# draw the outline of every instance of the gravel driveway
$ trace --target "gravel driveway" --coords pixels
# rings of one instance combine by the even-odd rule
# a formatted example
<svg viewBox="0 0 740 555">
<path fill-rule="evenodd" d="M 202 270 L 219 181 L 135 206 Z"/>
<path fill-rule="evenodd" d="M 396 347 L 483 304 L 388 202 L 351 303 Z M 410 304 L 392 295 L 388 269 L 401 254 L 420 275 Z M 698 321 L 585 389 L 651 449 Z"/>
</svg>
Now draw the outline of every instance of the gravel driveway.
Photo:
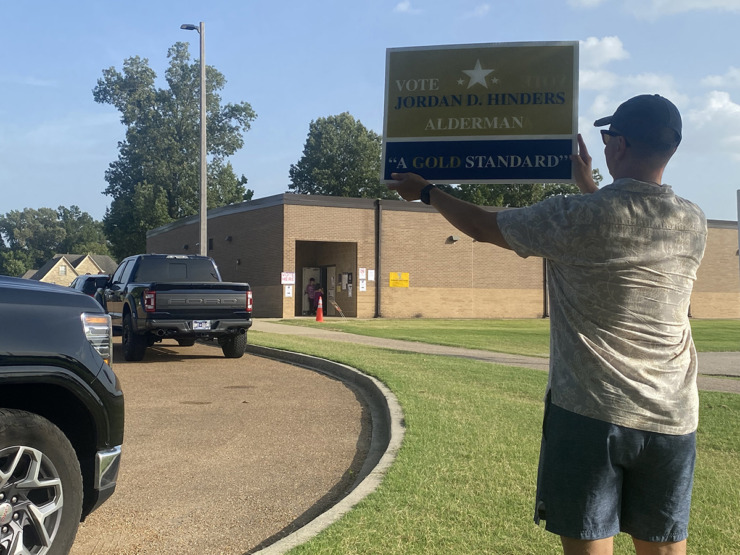
<svg viewBox="0 0 740 555">
<path fill-rule="evenodd" d="M 116 494 L 81 525 L 71 555 L 106 554 L 244 554 L 299 527 L 333 503 L 362 465 L 371 434 L 367 410 L 352 390 L 339 381 L 302 368 L 249 355 L 237 360 L 224 358 L 218 346 L 197 344 L 193 347 L 178 347 L 174 342 L 151 348 L 141 363 L 123 362 L 118 339 L 114 346 L 114 369 L 121 380 L 126 400 L 126 428 L 121 469 Z"/>
</svg>

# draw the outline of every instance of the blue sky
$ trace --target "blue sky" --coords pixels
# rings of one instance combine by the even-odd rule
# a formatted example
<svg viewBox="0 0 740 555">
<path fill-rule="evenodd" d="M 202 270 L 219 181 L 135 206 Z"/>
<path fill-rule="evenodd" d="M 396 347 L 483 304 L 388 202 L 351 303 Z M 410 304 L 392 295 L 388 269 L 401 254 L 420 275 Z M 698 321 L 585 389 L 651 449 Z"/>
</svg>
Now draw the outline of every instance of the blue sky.
<svg viewBox="0 0 740 555">
<path fill-rule="evenodd" d="M 198 58 L 198 33 L 180 30 L 180 24 L 206 22 L 206 62 L 221 71 L 228 81 L 222 95 L 225 101 L 248 101 L 258 115 L 241 151 L 230 159 L 237 173 L 245 175 L 256 199 L 288 191 L 290 165 L 300 160 L 311 120 L 347 111 L 375 132 L 382 134 L 386 48 L 454 44 L 545 41 L 580 41 L 579 125 L 598 167 L 609 181 L 595 119 L 612 113 L 621 101 L 640 93 L 661 93 L 675 102 L 684 117 L 684 140 L 663 178 L 677 193 L 698 203 L 710 219 L 737 220 L 737 192 L 740 180 L 740 0 L 381 0 L 249 1 L 131 0 L 124 3 L 93 1 L 32 1 L 3 2 L 3 68 L 0 77 L 3 101 L 0 106 L 0 214 L 21 209 L 75 205 L 101 220 L 111 199 L 104 195 L 104 171 L 118 155 L 117 142 L 123 139 L 125 130 L 113 106 L 96 104 L 91 93 L 104 69 L 114 66 L 120 70 L 125 59 L 136 55 L 147 59 L 161 80 L 167 65 L 166 50 L 177 41 L 189 42 L 193 59 Z"/>
</svg>

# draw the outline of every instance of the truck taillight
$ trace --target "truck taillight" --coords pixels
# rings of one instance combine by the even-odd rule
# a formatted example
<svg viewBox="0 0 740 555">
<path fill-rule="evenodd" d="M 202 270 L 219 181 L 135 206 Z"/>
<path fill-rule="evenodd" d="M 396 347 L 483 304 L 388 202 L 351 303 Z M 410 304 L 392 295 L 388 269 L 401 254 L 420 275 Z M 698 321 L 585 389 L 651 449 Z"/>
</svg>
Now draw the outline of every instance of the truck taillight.
<svg viewBox="0 0 740 555">
<path fill-rule="evenodd" d="M 251 290 L 250 290 L 246 292 L 246 308 L 247 312 L 252 312 L 253 303 L 252 292 Z"/>
<path fill-rule="evenodd" d="M 143 296 L 144 304 L 144 308 L 146 312 L 154 312 L 156 308 L 156 291 L 145 290 Z"/>
<path fill-rule="evenodd" d="M 82 313 L 81 318 L 85 335 L 88 340 L 93 347 L 100 355 L 106 364 L 112 367 L 112 331 L 111 318 L 108 314 L 88 313 Z"/>
</svg>

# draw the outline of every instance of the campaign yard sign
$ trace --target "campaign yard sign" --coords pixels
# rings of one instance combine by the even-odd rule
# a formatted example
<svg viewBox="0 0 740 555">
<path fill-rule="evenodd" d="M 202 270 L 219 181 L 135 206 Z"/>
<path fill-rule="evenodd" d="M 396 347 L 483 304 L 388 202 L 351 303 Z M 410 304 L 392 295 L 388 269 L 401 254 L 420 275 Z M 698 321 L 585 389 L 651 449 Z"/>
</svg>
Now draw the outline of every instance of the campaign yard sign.
<svg viewBox="0 0 740 555">
<path fill-rule="evenodd" d="M 566 182 L 573 181 L 570 156 L 577 148 L 578 42 L 562 42 L 500 43 L 387 49 L 382 180 L 389 183 L 392 172 L 414 172 L 435 183 L 497 183 Z"/>
</svg>

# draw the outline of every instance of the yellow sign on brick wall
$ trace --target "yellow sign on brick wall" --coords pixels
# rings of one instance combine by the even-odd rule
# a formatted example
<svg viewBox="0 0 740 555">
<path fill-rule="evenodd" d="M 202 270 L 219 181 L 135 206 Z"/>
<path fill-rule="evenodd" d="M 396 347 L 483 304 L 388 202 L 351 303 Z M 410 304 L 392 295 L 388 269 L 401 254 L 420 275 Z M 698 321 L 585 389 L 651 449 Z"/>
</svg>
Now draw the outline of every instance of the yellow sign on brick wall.
<svg viewBox="0 0 740 555">
<path fill-rule="evenodd" d="M 391 272 L 389 278 L 389 287 L 402 287 L 409 288 L 409 272 Z"/>
</svg>

